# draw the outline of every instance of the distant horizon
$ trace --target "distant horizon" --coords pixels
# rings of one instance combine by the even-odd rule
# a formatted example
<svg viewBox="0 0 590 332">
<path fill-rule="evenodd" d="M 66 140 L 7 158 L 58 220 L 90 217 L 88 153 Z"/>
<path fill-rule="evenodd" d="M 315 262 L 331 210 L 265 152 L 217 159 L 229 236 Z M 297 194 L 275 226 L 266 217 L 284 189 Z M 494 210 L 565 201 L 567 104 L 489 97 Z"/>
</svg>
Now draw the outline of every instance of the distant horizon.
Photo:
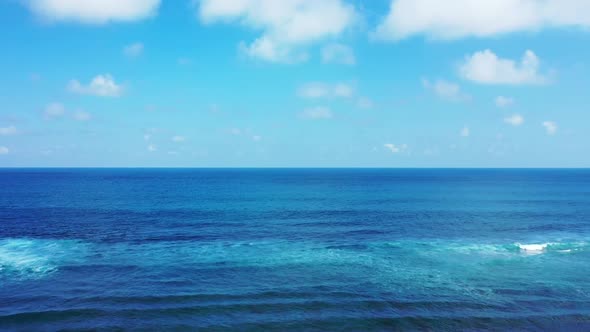
<svg viewBox="0 0 590 332">
<path fill-rule="evenodd" d="M 0 0 L 0 225 L 0 325 L 2 331 L 87 330 L 339 331 L 590 330 L 590 0 Z"/>
<path fill-rule="evenodd" d="M 117 169 L 172 169 L 217 170 L 260 169 L 262 170 L 266 169 L 270 170 L 277 169 L 310 170 L 317 169 L 352 170 L 356 169 L 377 170 L 590 170 L 590 167 L 328 167 L 330 166 L 322 167 L 286 167 L 246 167 L 248 166 L 240 167 L 174 167 L 142 166 L 136 167 L 132 166 L 124 167 L 126 166 L 82 167 L 70 167 L 66 166 L 60 167 L 43 166 L 21 167 L 16 166 L 12 167 L 0 167 L 0 170 L 31 169 Z"/>
</svg>

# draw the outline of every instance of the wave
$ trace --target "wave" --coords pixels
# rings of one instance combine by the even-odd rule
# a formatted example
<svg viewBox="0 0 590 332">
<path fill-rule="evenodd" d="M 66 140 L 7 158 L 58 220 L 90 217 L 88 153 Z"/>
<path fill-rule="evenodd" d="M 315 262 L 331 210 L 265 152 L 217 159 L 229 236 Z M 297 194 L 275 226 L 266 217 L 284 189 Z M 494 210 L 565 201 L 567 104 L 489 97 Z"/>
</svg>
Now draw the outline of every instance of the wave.
<svg viewBox="0 0 590 332">
<path fill-rule="evenodd" d="M 548 243 L 538 244 L 522 244 L 518 243 L 517 245 L 522 251 L 535 253 L 542 252 L 546 250 L 548 246 Z"/>
<path fill-rule="evenodd" d="M 0 239 L 0 278 L 21 279 L 35 279 L 57 271 L 61 266 L 77 262 L 86 250 L 86 245 L 78 241 L 70 240 L 23 239 L 18 238 Z"/>
<path fill-rule="evenodd" d="M 528 254 L 538 254 L 555 252 L 556 253 L 570 253 L 582 251 L 586 250 L 589 246 L 589 244 L 585 242 L 547 242 L 545 243 L 534 243 L 526 244 L 518 243 L 514 244 L 519 248 L 521 252 Z"/>
<path fill-rule="evenodd" d="M 585 241 L 542 242 L 537 242 L 523 243 L 519 242 L 509 243 L 472 243 L 460 241 L 450 241 L 434 240 L 429 242 L 414 241 L 408 241 L 386 242 L 383 246 L 400 250 L 408 250 L 426 253 L 430 253 L 434 255 L 441 252 L 452 252 L 468 254 L 506 254 L 510 255 L 517 254 L 533 255 L 551 253 L 572 253 L 585 251 L 590 249 L 590 243 Z"/>
<path fill-rule="evenodd" d="M 510 312 L 501 307 L 497 309 L 505 312 L 481 311 L 490 307 L 485 305 L 459 302 L 445 302 L 401 303 L 393 301 L 359 301 L 339 303 L 320 301 L 303 303 L 295 305 L 291 303 L 197 306 L 169 308 L 117 309 L 85 308 L 23 312 L 0 317 L 0 322 L 4 327 L 29 330 L 43 330 L 50 326 L 78 330 L 86 330 L 98 326 L 107 327 L 108 330 L 123 330 L 132 327 L 152 330 L 186 330 L 203 329 L 224 331 L 237 330 L 291 330 L 295 331 L 356 330 L 441 330 L 445 331 L 466 330 L 531 330 L 531 325 L 536 330 L 588 330 L 590 320 L 583 310 L 572 310 L 553 314 L 522 312 Z M 320 318 L 309 317 L 311 312 L 321 313 Z M 432 307 L 440 311 L 431 312 Z M 110 324 L 122 324 L 118 326 Z"/>
<path fill-rule="evenodd" d="M 96 244 L 92 246 L 88 243 L 74 240 L 29 239 L 10 238 L 0 240 L 0 279 L 33 279 L 46 276 L 66 267 L 71 269 L 92 267 L 96 271 L 98 266 L 119 269 L 130 267 L 135 269 L 186 266 L 197 268 L 239 267 L 324 266 L 328 264 L 336 265 L 365 266 L 384 268 L 386 274 L 396 273 L 403 274 L 404 261 L 418 262 L 426 258 L 426 262 L 435 261 L 442 264 L 452 260 L 460 264 L 464 258 L 469 257 L 469 262 L 488 262 L 492 260 L 523 256 L 544 255 L 573 255 L 590 251 L 590 243 L 583 241 L 539 241 L 503 243 L 479 243 L 475 241 L 458 241 L 435 239 L 428 241 L 407 240 L 391 242 L 353 243 L 347 242 L 324 244 L 311 241 L 286 241 L 232 242 L 220 243 L 196 241 L 192 242 L 183 241 L 179 242 Z M 145 260 L 146 255 L 150 255 L 153 259 Z"/>
<path fill-rule="evenodd" d="M 515 246 L 518 252 L 522 254 L 531 255 L 558 253 L 572 253 L 585 251 L 590 248 L 590 244 L 586 242 L 538 242 L 536 243 L 517 243 L 513 244 L 510 249 L 514 250 Z"/>
</svg>

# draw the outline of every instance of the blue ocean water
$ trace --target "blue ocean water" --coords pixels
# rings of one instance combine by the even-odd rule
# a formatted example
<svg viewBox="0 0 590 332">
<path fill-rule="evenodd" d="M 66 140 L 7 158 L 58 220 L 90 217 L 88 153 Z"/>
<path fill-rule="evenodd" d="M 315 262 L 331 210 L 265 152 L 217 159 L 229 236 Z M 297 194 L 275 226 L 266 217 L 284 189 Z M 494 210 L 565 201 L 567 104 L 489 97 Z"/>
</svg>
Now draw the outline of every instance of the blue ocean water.
<svg viewBox="0 0 590 332">
<path fill-rule="evenodd" d="M 262 330 L 293 331 L 488 330 L 590 330 L 590 170 L 511 170 L 251 169 L 0 169 L 0 329 L 33 331 L 74 330 Z"/>
</svg>

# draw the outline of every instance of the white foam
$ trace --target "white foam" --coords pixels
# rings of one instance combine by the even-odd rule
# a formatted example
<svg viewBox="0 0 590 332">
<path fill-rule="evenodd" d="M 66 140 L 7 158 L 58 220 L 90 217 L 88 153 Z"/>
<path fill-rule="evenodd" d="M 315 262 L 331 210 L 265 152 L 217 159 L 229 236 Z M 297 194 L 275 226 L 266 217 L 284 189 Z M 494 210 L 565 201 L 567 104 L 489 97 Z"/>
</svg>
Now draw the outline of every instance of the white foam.
<svg viewBox="0 0 590 332">
<path fill-rule="evenodd" d="M 542 244 L 517 244 L 521 251 L 523 251 L 533 253 L 540 253 L 546 251 L 549 244 L 548 243 L 544 243 Z"/>
<path fill-rule="evenodd" d="M 79 256 L 81 247 L 78 242 L 70 240 L 52 240 L 30 239 L 13 239 L 0 239 L 0 276 L 19 279 L 26 278 L 37 278 L 57 270 L 60 265 L 70 262 L 75 258 Z"/>
</svg>

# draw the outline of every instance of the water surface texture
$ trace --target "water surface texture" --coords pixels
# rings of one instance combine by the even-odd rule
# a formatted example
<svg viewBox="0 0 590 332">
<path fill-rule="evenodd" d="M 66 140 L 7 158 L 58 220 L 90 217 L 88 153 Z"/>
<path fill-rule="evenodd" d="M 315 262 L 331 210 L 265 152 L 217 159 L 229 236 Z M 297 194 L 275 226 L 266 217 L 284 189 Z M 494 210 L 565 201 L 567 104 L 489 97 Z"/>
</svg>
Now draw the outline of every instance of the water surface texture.
<svg viewBox="0 0 590 332">
<path fill-rule="evenodd" d="M 0 330 L 154 329 L 251 330 L 353 330 L 531 330 L 590 330 L 590 170 L 521 170 L 233 169 L 220 170 L 158 169 L 40 169 L 8 170 L 0 170 Z"/>
</svg>

